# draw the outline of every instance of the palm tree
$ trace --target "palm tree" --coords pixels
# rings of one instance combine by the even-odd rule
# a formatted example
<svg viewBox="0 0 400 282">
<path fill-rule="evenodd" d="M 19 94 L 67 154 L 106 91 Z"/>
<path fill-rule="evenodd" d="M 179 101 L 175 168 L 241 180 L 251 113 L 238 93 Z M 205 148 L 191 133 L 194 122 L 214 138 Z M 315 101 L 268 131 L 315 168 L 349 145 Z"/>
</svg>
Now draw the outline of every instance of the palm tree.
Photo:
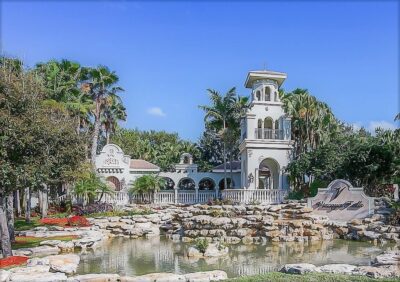
<svg viewBox="0 0 400 282">
<path fill-rule="evenodd" d="M 115 72 L 111 71 L 105 66 L 99 66 L 96 68 L 89 70 L 89 78 L 88 86 L 90 95 L 95 104 L 95 107 L 93 112 L 94 120 L 92 141 L 91 156 L 91 162 L 94 167 L 97 150 L 98 140 L 101 122 L 101 115 L 103 112 L 104 108 L 107 104 L 107 101 L 112 97 L 111 99 L 119 99 L 117 93 L 124 90 L 120 87 L 115 85 L 119 79 Z"/>
<path fill-rule="evenodd" d="M 395 118 L 394 120 L 396 121 L 400 121 L 400 113 L 398 113 Z"/>
<path fill-rule="evenodd" d="M 153 193 L 158 191 L 163 187 L 166 185 L 166 180 L 163 178 L 157 175 L 152 174 L 148 174 L 137 178 L 133 183 L 131 188 L 129 189 L 129 193 L 138 195 L 142 196 L 146 193 Z"/>
<path fill-rule="evenodd" d="M 207 124 L 212 128 L 219 132 L 219 135 L 223 142 L 223 152 L 224 174 L 224 187 L 227 187 L 226 162 L 227 161 L 226 154 L 227 132 L 228 123 L 233 117 L 235 111 L 236 95 L 236 88 L 234 87 L 229 90 L 224 96 L 220 95 L 217 91 L 211 89 L 207 89 L 212 103 L 212 105 L 210 106 L 203 105 L 198 107 L 206 112 L 204 119 Z"/>
<path fill-rule="evenodd" d="M 120 97 L 115 95 L 107 97 L 104 107 L 103 112 L 102 118 L 102 123 L 106 137 L 106 144 L 109 144 L 111 134 L 114 133 L 118 125 L 118 121 L 125 121 L 127 116 L 126 109 L 122 103 Z"/>
</svg>

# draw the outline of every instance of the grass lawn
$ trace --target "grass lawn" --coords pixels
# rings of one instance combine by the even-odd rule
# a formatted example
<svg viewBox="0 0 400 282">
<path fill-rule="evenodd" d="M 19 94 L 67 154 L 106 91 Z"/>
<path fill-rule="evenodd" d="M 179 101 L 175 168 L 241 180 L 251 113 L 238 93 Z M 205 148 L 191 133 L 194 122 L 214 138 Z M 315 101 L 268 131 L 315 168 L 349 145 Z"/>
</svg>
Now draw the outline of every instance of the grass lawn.
<svg viewBox="0 0 400 282">
<path fill-rule="evenodd" d="M 327 282 L 375 282 L 394 282 L 399 280 L 395 278 L 389 279 L 375 279 L 364 276 L 343 275 L 333 274 L 316 273 L 312 273 L 301 275 L 291 274 L 287 274 L 276 272 L 271 272 L 269 273 L 260 275 L 244 277 L 229 279 L 224 281 L 235 282 L 291 282 L 318 282 L 322 281 Z"/>
<path fill-rule="evenodd" d="M 15 231 L 21 231 L 28 230 L 41 225 L 39 221 L 40 218 L 38 217 L 31 217 L 31 221 L 30 223 L 26 223 L 24 218 L 16 218 L 14 224 Z"/>
<path fill-rule="evenodd" d="M 39 246 L 39 243 L 46 240 L 54 240 L 69 241 L 73 240 L 77 238 L 77 236 L 72 235 L 70 236 L 59 236 L 43 238 L 39 237 L 16 237 L 16 242 L 12 244 L 12 249 L 29 248 Z"/>
</svg>

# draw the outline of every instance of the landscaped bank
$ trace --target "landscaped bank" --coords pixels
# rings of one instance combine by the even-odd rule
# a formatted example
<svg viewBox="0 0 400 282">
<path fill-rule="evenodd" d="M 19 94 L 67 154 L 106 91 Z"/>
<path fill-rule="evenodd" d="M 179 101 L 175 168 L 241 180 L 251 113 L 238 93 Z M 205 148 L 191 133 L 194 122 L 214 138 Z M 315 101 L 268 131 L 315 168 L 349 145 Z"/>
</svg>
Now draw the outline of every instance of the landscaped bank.
<svg viewBox="0 0 400 282">
<path fill-rule="evenodd" d="M 303 204 L 294 202 L 289 204 L 263 206 L 259 205 L 236 206 L 226 205 L 199 205 L 183 207 L 175 206 L 153 206 L 151 210 L 138 206 L 125 207 L 129 210 L 135 209 L 134 213 L 120 213 L 116 216 L 99 216 L 89 219 L 91 227 L 63 227 L 57 226 L 41 227 L 18 232 L 18 236 L 45 238 L 68 236 L 75 239 L 70 241 L 48 240 L 40 242 L 40 246 L 15 250 L 14 255 L 29 256 L 28 265 L 1 271 L 1 281 L 72 281 L 164 281 L 168 275 L 171 279 L 167 281 L 206 281 L 230 278 L 241 275 L 280 271 L 299 274 L 314 273 L 306 277 L 320 277 L 318 273 L 326 273 L 369 276 L 378 278 L 393 277 L 400 277 L 399 267 L 400 255 L 398 248 L 400 228 L 385 224 L 385 215 L 377 214 L 363 220 L 354 220 L 350 222 L 333 221 L 315 214 Z M 166 272 L 187 273 L 194 273 L 200 271 L 204 273 L 191 275 L 165 274 Z M 111 273 L 120 273 L 107 275 L 93 276 L 93 273 L 106 272 Z M 226 265 L 233 266 L 238 271 L 234 272 Z M 352 239 L 346 241 L 334 240 L 335 238 Z M 150 264 L 155 265 L 153 269 L 145 267 Z M 208 272 L 217 269 L 224 270 L 217 272 Z M 155 272 L 162 274 L 146 275 Z M 353 242 L 354 238 L 361 242 Z M 110 266 L 104 267 L 107 262 Z M 277 274 L 266 274 L 272 276 Z"/>
</svg>

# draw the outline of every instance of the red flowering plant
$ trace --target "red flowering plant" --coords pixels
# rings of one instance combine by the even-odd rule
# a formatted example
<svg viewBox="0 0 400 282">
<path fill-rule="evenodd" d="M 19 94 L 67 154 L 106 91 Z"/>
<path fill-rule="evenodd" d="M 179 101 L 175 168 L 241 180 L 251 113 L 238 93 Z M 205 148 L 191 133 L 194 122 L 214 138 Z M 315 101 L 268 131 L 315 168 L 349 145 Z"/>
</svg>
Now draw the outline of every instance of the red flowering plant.
<svg viewBox="0 0 400 282">
<path fill-rule="evenodd" d="M 6 268 L 8 267 L 21 265 L 26 263 L 29 258 L 25 256 L 11 256 L 9 257 L 0 259 L 0 268 Z"/>
<path fill-rule="evenodd" d="M 65 226 L 69 223 L 67 218 L 42 218 L 44 219 L 40 219 L 39 222 L 44 225 L 50 225 Z"/>
<path fill-rule="evenodd" d="M 68 218 L 68 224 L 69 226 L 84 227 L 90 226 L 90 224 L 88 220 L 85 217 L 81 216 L 73 216 Z"/>
</svg>

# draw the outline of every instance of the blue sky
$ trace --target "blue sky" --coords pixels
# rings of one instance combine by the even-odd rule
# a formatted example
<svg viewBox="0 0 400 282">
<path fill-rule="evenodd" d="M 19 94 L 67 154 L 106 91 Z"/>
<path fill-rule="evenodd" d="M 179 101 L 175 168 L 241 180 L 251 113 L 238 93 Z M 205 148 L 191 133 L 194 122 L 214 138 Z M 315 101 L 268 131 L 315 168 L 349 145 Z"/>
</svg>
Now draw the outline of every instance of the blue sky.
<svg viewBox="0 0 400 282">
<path fill-rule="evenodd" d="M 203 113 L 198 109 L 198 105 L 208 103 L 206 88 L 212 88 L 224 92 L 236 85 L 239 94 L 248 96 L 250 91 L 243 86 L 248 71 L 262 69 L 266 63 L 267 69 L 285 72 L 289 75 L 283 86 L 288 91 L 297 87 L 306 88 L 319 99 L 328 103 L 338 118 L 352 124 L 372 128 L 378 125 L 394 127 L 393 119 L 399 108 L 398 2 L 282 2 L 196 2 L 139 2 L 75 1 L 55 3 L 38 1 L 16 2 L 7 1 L 2 4 L 2 39 L 3 52 L 22 58 L 31 66 L 40 61 L 66 58 L 91 66 L 103 64 L 108 66 L 120 76 L 120 85 L 126 89 L 123 99 L 128 111 L 128 120 L 123 125 L 130 128 L 163 130 L 177 132 L 183 138 L 196 141 L 203 130 Z"/>
</svg>

